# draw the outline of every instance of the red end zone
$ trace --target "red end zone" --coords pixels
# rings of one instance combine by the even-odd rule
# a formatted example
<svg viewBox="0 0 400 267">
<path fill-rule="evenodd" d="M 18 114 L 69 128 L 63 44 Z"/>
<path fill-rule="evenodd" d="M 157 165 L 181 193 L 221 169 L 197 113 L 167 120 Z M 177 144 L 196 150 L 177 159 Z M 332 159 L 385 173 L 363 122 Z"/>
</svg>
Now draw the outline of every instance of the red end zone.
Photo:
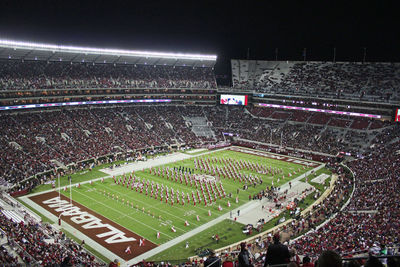
<svg viewBox="0 0 400 267">
<path fill-rule="evenodd" d="M 57 192 L 51 192 L 29 197 L 33 201 L 51 213 L 58 217 L 63 212 L 62 219 L 73 227 L 101 245 L 105 248 L 127 261 L 143 253 L 156 247 L 157 245 L 147 240 L 145 242 L 144 246 L 139 246 L 139 241 L 142 237 L 119 225 L 99 214 L 85 207 L 74 201 L 72 201 L 72 205 L 70 205 L 70 199 L 61 194 L 61 201 Z M 130 246 L 131 254 L 125 253 L 125 249 Z"/>
</svg>

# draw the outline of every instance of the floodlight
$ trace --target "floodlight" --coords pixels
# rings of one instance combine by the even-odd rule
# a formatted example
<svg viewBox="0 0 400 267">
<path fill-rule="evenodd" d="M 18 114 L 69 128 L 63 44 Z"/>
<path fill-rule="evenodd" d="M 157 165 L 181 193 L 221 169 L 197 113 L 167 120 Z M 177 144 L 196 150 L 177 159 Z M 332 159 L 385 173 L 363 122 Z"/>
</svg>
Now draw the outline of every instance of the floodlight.
<svg viewBox="0 0 400 267">
<path fill-rule="evenodd" d="M 216 61 L 217 57 L 216 55 L 206 55 L 196 54 L 176 53 L 160 52 L 146 51 L 128 50 L 116 49 L 106 49 L 87 47 L 72 46 L 47 44 L 30 42 L 25 42 L 10 40 L 0 39 L 0 47 L 6 48 L 17 49 L 27 49 L 32 50 L 56 52 L 67 53 L 82 53 L 86 55 L 90 54 L 94 54 L 135 57 L 158 58 L 183 59 L 196 60 L 201 60 Z"/>
</svg>

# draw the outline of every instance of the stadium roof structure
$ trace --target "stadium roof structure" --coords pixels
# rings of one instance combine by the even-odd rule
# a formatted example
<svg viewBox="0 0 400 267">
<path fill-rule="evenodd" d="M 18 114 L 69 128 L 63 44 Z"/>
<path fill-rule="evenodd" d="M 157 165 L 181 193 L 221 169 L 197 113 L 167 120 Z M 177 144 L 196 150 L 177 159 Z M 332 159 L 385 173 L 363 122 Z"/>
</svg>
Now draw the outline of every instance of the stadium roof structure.
<svg viewBox="0 0 400 267">
<path fill-rule="evenodd" d="M 126 50 L 120 49 L 99 48 L 58 45 L 29 42 L 24 42 L 0 39 L 0 59 L 5 59 L 49 61 L 82 62 L 97 63 L 102 64 L 106 63 L 115 64 L 130 64 L 153 65 L 183 66 L 198 67 L 212 67 L 216 64 L 217 55 L 209 55 L 178 53 L 173 53 L 149 51 Z"/>
</svg>

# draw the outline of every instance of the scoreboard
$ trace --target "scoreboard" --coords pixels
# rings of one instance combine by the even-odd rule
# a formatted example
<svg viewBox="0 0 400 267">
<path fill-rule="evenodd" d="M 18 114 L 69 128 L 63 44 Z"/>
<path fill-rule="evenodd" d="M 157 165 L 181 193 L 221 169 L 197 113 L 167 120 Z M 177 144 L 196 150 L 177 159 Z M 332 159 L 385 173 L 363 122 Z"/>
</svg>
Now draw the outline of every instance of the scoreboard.
<svg viewBox="0 0 400 267">
<path fill-rule="evenodd" d="M 397 108 L 395 111 L 395 116 L 394 121 L 396 122 L 400 122 L 400 108 Z"/>
<path fill-rule="evenodd" d="M 221 94 L 220 97 L 220 104 L 225 105 L 236 105 L 247 106 L 248 102 L 248 96 L 246 95 L 237 95 L 225 94 Z"/>
</svg>

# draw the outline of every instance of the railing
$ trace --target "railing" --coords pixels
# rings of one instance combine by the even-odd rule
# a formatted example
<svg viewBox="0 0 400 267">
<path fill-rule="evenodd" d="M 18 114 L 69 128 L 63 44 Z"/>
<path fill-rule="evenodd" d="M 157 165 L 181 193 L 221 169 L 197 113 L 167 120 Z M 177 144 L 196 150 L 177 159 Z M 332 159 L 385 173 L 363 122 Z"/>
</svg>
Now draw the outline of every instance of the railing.
<svg viewBox="0 0 400 267">
<path fill-rule="evenodd" d="M 21 247 L 14 239 L 10 239 L 10 246 L 15 247 L 21 251 L 22 251 L 25 256 L 31 259 L 30 260 L 29 266 L 34 267 L 39 266 L 37 267 L 41 266 L 32 255 L 27 252 L 26 251 L 26 250 Z"/>
</svg>

